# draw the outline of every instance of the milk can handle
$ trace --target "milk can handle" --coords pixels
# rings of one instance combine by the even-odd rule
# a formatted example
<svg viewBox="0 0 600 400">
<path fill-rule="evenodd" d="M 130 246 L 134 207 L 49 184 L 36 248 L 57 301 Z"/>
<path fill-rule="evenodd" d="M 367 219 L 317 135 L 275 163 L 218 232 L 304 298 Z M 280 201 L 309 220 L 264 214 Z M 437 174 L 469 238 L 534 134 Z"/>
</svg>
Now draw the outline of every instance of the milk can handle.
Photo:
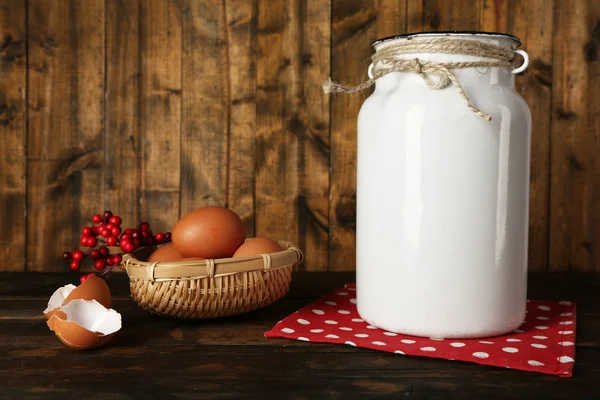
<svg viewBox="0 0 600 400">
<path fill-rule="evenodd" d="M 523 50 L 516 50 L 516 53 L 521 55 L 523 58 L 523 64 L 519 67 L 512 70 L 511 69 L 511 74 L 518 74 L 526 70 L 527 69 L 530 62 L 530 60 L 527 52 Z M 370 79 L 373 79 L 373 73 L 372 73 L 374 65 L 375 64 L 371 63 L 368 68 L 368 75 Z"/>
<path fill-rule="evenodd" d="M 523 63 L 520 67 L 516 68 L 511 71 L 511 74 L 517 74 L 522 72 L 526 70 L 530 62 L 530 60 L 527 52 L 523 50 L 516 50 L 516 53 L 521 55 L 523 58 Z"/>
</svg>

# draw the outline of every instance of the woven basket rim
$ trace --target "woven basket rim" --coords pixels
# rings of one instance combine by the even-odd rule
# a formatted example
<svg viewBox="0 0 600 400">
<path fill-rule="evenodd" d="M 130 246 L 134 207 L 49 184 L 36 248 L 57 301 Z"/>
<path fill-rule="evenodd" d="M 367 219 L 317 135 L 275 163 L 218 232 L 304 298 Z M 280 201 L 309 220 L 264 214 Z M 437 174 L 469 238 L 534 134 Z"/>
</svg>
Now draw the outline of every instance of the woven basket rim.
<svg viewBox="0 0 600 400">
<path fill-rule="evenodd" d="M 137 251 L 132 254 L 124 254 L 122 263 L 128 275 L 132 279 L 148 280 L 154 282 L 177 280 L 189 280 L 218 277 L 255 271 L 267 272 L 273 270 L 289 267 L 302 263 L 304 258 L 302 251 L 291 242 L 282 240 L 275 240 L 284 250 L 277 252 L 245 257 L 184 261 L 186 262 L 149 262 L 138 260 L 135 256 Z"/>
</svg>

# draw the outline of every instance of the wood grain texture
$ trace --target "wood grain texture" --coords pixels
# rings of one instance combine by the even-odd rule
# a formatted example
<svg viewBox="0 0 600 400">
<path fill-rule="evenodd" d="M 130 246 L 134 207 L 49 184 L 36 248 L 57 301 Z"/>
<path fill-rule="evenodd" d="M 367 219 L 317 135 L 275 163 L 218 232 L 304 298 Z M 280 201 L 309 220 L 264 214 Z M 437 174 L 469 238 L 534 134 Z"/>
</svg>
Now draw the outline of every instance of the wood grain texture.
<svg viewBox="0 0 600 400">
<path fill-rule="evenodd" d="M 586 20 L 587 4 L 584 0 L 577 0 L 572 2 L 557 13 L 553 39 L 553 78 L 551 136 L 550 241 L 549 250 L 549 266 L 551 270 L 575 269 L 580 270 L 595 269 L 592 265 L 592 231 L 599 222 L 592 220 L 592 206 L 595 148 L 594 138 L 590 133 L 587 119 L 588 99 L 588 65 L 582 46 L 573 45 L 582 39 L 590 36 L 589 28 Z"/>
<path fill-rule="evenodd" d="M 534 270 L 546 270 L 548 266 L 549 214 L 550 181 L 550 144 L 552 105 L 552 54 L 553 44 L 551 27 L 554 16 L 553 7 L 547 7 L 547 2 L 543 0 L 517 0 L 514 4 L 514 15 L 511 32 L 522 39 L 522 48 L 528 51 L 531 61 L 530 67 L 526 72 L 515 79 L 516 88 L 519 93 L 528 103 L 532 117 L 530 196 L 529 257 L 529 269 Z"/>
<path fill-rule="evenodd" d="M 0 1 L 0 233 L 0 259 L 4 260 L 6 271 L 23 271 L 25 267 L 26 243 L 26 170 L 27 166 L 26 153 L 26 123 L 27 113 L 26 106 L 27 48 L 26 3 L 20 0 Z"/>
<path fill-rule="evenodd" d="M 142 137 L 141 151 L 141 214 L 144 219 L 151 220 L 155 232 L 170 230 L 178 219 L 180 213 L 181 129 L 182 11 L 182 0 L 150 0 L 140 2 L 141 6 L 140 14 L 141 90 L 140 128 Z"/>
<path fill-rule="evenodd" d="M 254 191 L 255 177 L 256 137 L 255 133 L 256 125 L 256 45 L 258 4 L 257 0 L 237 2 L 225 2 L 226 30 L 227 55 L 229 80 L 229 104 L 230 112 L 229 129 L 227 206 L 239 214 L 245 224 L 248 236 L 255 236 L 255 200 Z"/>
<path fill-rule="evenodd" d="M 353 269 L 355 264 L 356 194 L 356 123 L 359 110 L 364 98 L 362 94 L 336 96 L 331 99 L 331 125 L 330 198 L 330 247 L 329 270 L 344 270 Z M 376 38 L 377 7 L 374 1 L 334 1 L 332 9 L 332 79 L 336 81 L 355 82 L 365 76 L 369 64 L 368 59 L 371 53 L 370 45 Z"/>
<path fill-rule="evenodd" d="M 104 27 L 104 0 L 93 0 L 85 3 L 62 0 L 57 2 L 30 1 L 28 5 L 28 161 L 27 266 L 33 271 L 62 269 L 61 252 L 76 246 L 81 228 L 92 215 L 103 207 L 104 121 Z"/>
<path fill-rule="evenodd" d="M 573 377 L 568 379 L 469 363 L 399 355 L 346 346 L 281 339 L 266 339 L 263 334 L 285 316 L 354 279 L 353 273 L 298 273 L 294 275 L 289 294 L 271 306 L 236 317 L 202 321 L 185 321 L 155 317 L 136 306 L 129 297 L 129 282 L 122 276 L 110 278 L 108 282 L 113 297 L 113 308 L 123 316 L 123 327 L 106 346 L 93 351 L 75 352 L 65 347 L 48 329 L 40 312 L 46 306 L 48 297 L 60 285 L 77 280 L 77 274 L 0 274 L 0 387 L 3 399 L 64 398 L 66 393 L 73 398 L 106 398 L 117 399 L 164 398 L 237 399 L 241 397 L 317 399 L 325 397 L 340 399 L 390 398 L 507 399 L 593 399 L 598 387 L 600 344 L 600 322 L 597 317 L 600 310 L 600 279 L 598 275 L 563 273 L 530 274 L 528 292 L 534 297 L 554 300 L 569 299 L 578 303 L 576 363 Z"/>
<path fill-rule="evenodd" d="M 321 84 L 328 77 L 355 83 L 365 76 L 374 39 L 406 32 L 452 30 L 506 31 L 521 37 L 532 62 L 527 72 L 515 78 L 517 91 L 526 99 L 533 114 L 531 163 L 529 261 L 531 270 L 563 269 L 600 270 L 600 189 L 598 77 L 599 8 L 596 0 L 503 0 L 235 0 L 0 0 L 0 232 L 0 257 L 10 261 L 0 269 L 63 270 L 61 251 L 77 247 L 78 232 L 92 214 L 110 207 L 131 226 L 142 218 L 151 220 L 155 231 L 170 229 L 181 213 L 206 204 L 224 204 L 242 215 L 249 235 L 276 236 L 297 242 L 307 255 L 302 270 L 354 270 L 356 116 L 367 93 L 331 97 L 322 93 Z"/>
<path fill-rule="evenodd" d="M 108 0 L 106 6 L 106 87 L 105 160 L 105 207 L 123 218 L 123 226 L 136 226 L 141 217 L 140 210 L 141 157 L 140 153 L 142 137 L 140 127 L 140 89 L 141 58 L 140 39 L 140 0 Z"/>
<path fill-rule="evenodd" d="M 301 105 L 302 85 L 301 78 L 301 46 L 300 1 L 262 0 L 258 4 L 257 45 L 257 79 L 256 134 L 255 226 L 256 235 L 298 242 L 297 199 L 299 191 L 298 176 L 298 136 L 294 130 L 295 116 Z"/>
<path fill-rule="evenodd" d="M 226 21 L 225 10 L 218 0 L 184 0 L 183 5 L 183 23 L 182 82 L 186 82 L 182 92 L 181 179 L 181 216 L 202 206 L 215 205 L 223 206 L 226 202 L 227 168 L 229 102 L 227 44 L 224 34 Z"/>
<path fill-rule="evenodd" d="M 288 127 L 299 139 L 299 178 L 300 192 L 298 198 L 298 206 L 297 223 L 299 227 L 298 245 L 302 248 L 305 254 L 305 262 L 298 267 L 315 271 L 326 271 L 328 266 L 329 244 L 329 172 L 330 150 L 329 125 L 330 115 L 330 97 L 322 92 L 321 85 L 330 72 L 331 36 L 331 5 L 329 0 L 325 0 L 317 2 L 302 1 L 301 48 L 299 53 L 301 97 L 300 101 L 289 120 Z"/>
</svg>

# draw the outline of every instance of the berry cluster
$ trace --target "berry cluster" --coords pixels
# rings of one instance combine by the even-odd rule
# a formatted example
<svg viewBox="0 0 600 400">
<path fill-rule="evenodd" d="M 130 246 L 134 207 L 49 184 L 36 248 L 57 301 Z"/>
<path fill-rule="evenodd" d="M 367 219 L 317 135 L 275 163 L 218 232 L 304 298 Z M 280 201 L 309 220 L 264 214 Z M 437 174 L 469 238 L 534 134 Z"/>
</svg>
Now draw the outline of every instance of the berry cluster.
<svg viewBox="0 0 600 400">
<path fill-rule="evenodd" d="M 141 247 L 151 246 L 171 241 L 171 232 L 153 234 L 149 222 L 141 221 L 137 228 L 131 228 L 121 229 L 122 219 L 108 210 L 101 214 L 96 214 L 92 217 L 92 221 L 97 226 L 87 226 L 82 229 L 79 242 L 81 246 L 91 248 L 88 252 L 77 250 L 63 253 L 63 259 L 71 262 L 69 268 L 74 271 L 79 270 L 84 259 L 89 256 L 93 261 L 95 270 L 102 271 L 101 275 L 107 274 L 122 261 L 122 254 L 130 253 Z M 121 252 L 111 254 L 111 249 L 106 246 L 120 247 Z M 81 282 L 88 278 L 91 274 L 81 276 Z"/>
</svg>

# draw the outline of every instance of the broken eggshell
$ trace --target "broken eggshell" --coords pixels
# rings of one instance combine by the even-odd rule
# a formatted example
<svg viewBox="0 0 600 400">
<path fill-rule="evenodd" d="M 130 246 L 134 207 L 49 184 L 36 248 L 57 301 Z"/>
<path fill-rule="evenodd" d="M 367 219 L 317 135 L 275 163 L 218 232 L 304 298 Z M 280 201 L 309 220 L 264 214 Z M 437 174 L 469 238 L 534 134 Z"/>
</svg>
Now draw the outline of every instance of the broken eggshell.
<svg viewBox="0 0 600 400">
<path fill-rule="evenodd" d="M 122 326 L 121 315 L 113 309 L 108 309 L 94 299 L 90 301 L 81 299 L 77 299 L 69 302 L 54 312 L 52 316 L 47 322 L 48 326 L 64 344 L 73 349 L 78 350 L 84 350 L 102 346 L 107 343 Z"/>
<path fill-rule="evenodd" d="M 111 308 L 111 293 L 105 280 L 94 275 L 92 275 L 77 287 L 71 284 L 66 285 L 56 290 L 50 299 L 47 307 L 43 313 L 49 320 L 59 308 L 73 300 L 81 299 L 86 300 L 96 300 L 102 305 L 107 308 Z"/>
</svg>

